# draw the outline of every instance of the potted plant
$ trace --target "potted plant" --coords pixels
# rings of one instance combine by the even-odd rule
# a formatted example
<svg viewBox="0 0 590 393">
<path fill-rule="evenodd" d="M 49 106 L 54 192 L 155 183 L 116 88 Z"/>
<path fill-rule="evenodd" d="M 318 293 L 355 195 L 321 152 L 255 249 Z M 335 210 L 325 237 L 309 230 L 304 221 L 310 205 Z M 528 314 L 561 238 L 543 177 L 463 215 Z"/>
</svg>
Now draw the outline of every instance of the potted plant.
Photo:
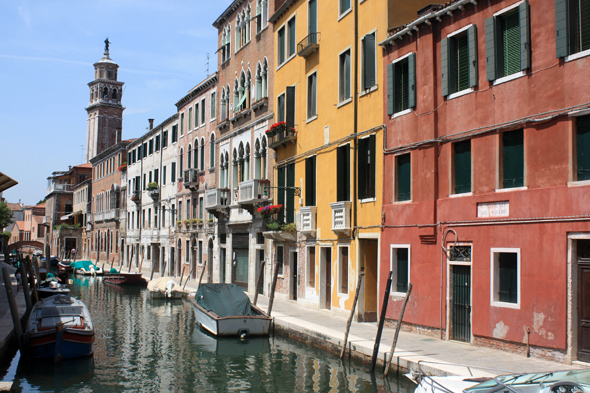
<svg viewBox="0 0 590 393">
<path fill-rule="evenodd" d="M 277 205 L 269 205 L 258 208 L 257 211 L 259 215 L 268 220 L 272 215 L 280 212 L 283 207 L 282 203 Z"/>
<path fill-rule="evenodd" d="M 281 230 L 288 233 L 293 234 L 295 234 L 297 230 L 296 225 L 295 223 L 290 223 L 282 225 Z"/>
<path fill-rule="evenodd" d="M 176 224 L 180 229 L 180 227 L 182 223 L 182 221 L 178 220 L 177 219 Z"/>
<path fill-rule="evenodd" d="M 197 218 L 197 224 L 200 226 L 202 226 L 203 222 L 203 219 L 199 218 L 198 220 Z"/>
<path fill-rule="evenodd" d="M 157 190 L 158 188 L 158 183 L 154 181 L 155 182 L 150 182 L 147 186 L 148 190 L 153 191 L 153 190 Z"/>
<path fill-rule="evenodd" d="M 284 131 L 287 127 L 287 123 L 285 122 L 278 122 L 274 124 L 266 131 L 266 136 L 271 137 L 282 131 Z"/>
<path fill-rule="evenodd" d="M 139 204 L 141 203 L 140 195 L 137 193 L 135 194 L 131 197 L 131 199 L 134 203 Z"/>
<path fill-rule="evenodd" d="M 127 168 L 127 162 L 123 162 L 118 168 L 119 171 L 122 172 L 126 170 Z"/>
<path fill-rule="evenodd" d="M 280 229 L 281 225 L 279 222 L 273 221 L 269 221 L 271 222 L 267 222 L 266 225 L 267 229 L 271 231 L 277 231 Z"/>
</svg>

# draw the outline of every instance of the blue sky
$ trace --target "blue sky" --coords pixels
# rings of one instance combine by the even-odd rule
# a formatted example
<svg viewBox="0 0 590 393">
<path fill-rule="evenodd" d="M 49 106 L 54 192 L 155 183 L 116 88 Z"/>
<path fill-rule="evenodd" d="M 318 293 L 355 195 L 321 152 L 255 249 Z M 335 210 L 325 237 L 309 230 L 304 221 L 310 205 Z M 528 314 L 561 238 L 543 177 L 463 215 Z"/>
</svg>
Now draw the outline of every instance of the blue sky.
<svg viewBox="0 0 590 393">
<path fill-rule="evenodd" d="M 88 83 L 94 79 L 93 64 L 102 58 L 105 38 L 110 38 L 110 58 L 120 66 L 118 79 L 126 83 L 122 101 L 125 108 L 123 120 L 123 139 L 135 138 L 145 133 L 149 118 L 154 118 L 157 125 L 176 111 L 175 102 L 207 76 L 207 52 L 209 56 L 209 74 L 217 68 L 217 30 L 211 25 L 232 1 L 182 0 L 31 1 L 0 0 L 0 171 L 18 181 L 18 185 L 4 192 L 4 197 L 11 203 L 21 199 L 24 204 L 34 204 L 45 197 L 48 176 L 55 170 L 67 170 L 68 166 L 82 164 L 85 159 L 86 123 L 89 94 Z"/>
</svg>

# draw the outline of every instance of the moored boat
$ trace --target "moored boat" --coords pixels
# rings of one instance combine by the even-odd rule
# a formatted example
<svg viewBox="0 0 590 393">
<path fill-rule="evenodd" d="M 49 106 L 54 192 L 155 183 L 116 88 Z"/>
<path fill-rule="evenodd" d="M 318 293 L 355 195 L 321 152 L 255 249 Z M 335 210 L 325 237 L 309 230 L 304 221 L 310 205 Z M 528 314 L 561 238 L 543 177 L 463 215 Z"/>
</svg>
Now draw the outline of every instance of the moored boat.
<svg viewBox="0 0 590 393">
<path fill-rule="evenodd" d="M 103 275 L 103 271 L 102 267 L 98 267 L 88 260 L 82 260 L 73 262 L 69 265 L 75 274 L 87 275 L 90 276 Z"/>
<path fill-rule="evenodd" d="M 42 300 L 35 304 L 31 311 L 27 324 L 26 337 L 32 358 L 67 359 L 89 356 L 93 354 L 93 345 L 95 338 L 94 327 L 88 309 L 82 301 L 66 295 L 55 295 Z"/>
<path fill-rule="evenodd" d="M 60 259 L 56 256 L 51 256 L 50 259 L 50 265 L 53 266 L 57 266 L 60 261 Z M 42 263 L 43 262 L 46 262 L 46 258 L 41 258 Z"/>
<path fill-rule="evenodd" d="M 201 284 L 194 297 L 190 295 L 189 300 L 194 308 L 197 324 L 213 334 L 218 336 L 237 335 L 241 337 L 251 335 L 268 335 L 271 319 L 264 311 L 251 303 L 247 295 L 236 284 Z"/>
<path fill-rule="evenodd" d="M 147 288 L 150 292 L 151 297 L 155 299 L 179 299 L 185 296 L 188 293 L 180 287 L 171 277 L 161 277 L 151 281 L 147 284 Z"/>
<path fill-rule="evenodd" d="M 61 271 L 70 272 L 72 271 L 71 262 L 69 261 L 65 261 L 58 261 L 57 265 L 59 270 Z"/>
<path fill-rule="evenodd" d="M 104 282 L 106 283 L 118 285 L 146 285 L 146 280 L 142 277 L 142 273 L 130 273 L 120 272 L 118 273 L 108 273 L 104 274 Z"/>
<path fill-rule="evenodd" d="M 69 295 L 70 290 L 65 284 L 61 284 L 54 280 L 50 280 L 48 281 L 42 282 L 37 290 L 40 298 L 46 298 L 51 296 L 60 294 L 65 295 Z"/>
</svg>

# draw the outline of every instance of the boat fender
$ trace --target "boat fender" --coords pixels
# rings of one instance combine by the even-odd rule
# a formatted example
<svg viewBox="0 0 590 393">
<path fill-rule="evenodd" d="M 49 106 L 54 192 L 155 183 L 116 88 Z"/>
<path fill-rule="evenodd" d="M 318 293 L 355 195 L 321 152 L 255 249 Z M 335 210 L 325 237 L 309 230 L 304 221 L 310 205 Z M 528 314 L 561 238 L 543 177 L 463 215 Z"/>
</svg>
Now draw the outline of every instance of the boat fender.
<svg viewBox="0 0 590 393">
<path fill-rule="evenodd" d="M 241 341 L 245 341 L 247 338 L 248 334 L 248 330 L 246 329 L 242 329 L 238 331 L 238 335 L 239 335 Z"/>
</svg>

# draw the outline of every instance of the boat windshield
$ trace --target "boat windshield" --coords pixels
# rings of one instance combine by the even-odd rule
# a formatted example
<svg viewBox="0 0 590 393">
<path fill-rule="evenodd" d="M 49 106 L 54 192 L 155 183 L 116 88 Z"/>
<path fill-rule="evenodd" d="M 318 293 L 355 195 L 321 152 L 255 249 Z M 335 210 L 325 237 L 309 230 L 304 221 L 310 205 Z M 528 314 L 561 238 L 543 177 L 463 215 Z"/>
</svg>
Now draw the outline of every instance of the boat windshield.
<svg viewBox="0 0 590 393">
<path fill-rule="evenodd" d="M 464 390 L 467 393 L 476 393 L 493 392 L 501 390 L 505 387 L 509 389 L 527 385 L 551 384 L 562 381 L 573 382 L 590 388 L 590 370 L 586 369 L 584 370 L 572 370 L 551 372 L 524 374 L 503 375 L 486 381 Z"/>
</svg>

